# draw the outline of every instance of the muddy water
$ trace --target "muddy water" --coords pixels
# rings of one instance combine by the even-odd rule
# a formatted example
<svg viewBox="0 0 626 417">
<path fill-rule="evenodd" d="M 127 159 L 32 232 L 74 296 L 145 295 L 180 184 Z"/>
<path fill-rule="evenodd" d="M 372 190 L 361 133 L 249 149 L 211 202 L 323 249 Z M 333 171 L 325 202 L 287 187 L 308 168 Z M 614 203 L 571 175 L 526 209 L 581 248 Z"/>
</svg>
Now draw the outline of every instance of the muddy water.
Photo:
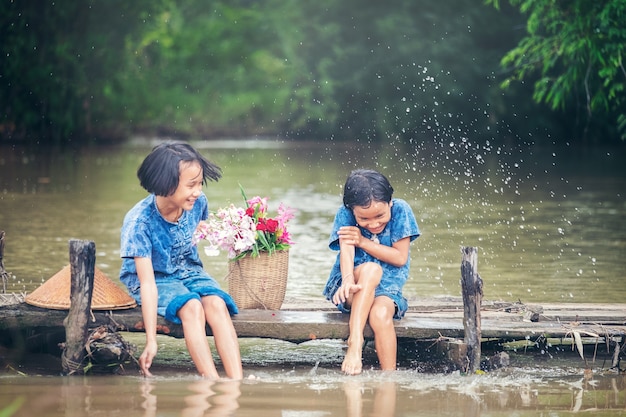
<svg viewBox="0 0 626 417">
<path fill-rule="evenodd" d="M 121 375 L 57 376 L 48 356 L 36 357 L 19 367 L 5 367 L 0 374 L 0 415 L 29 416 L 241 416 L 267 417 L 336 416 L 360 417 L 371 416 L 563 416 L 581 413 L 597 416 L 620 416 L 626 414 L 626 376 L 610 371 L 603 355 L 588 355 L 588 366 L 567 347 L 552 347 L 549 353 L 510 350 L 511 363 L 509 367 L 478 375 L 427 371 L 411 362 L 401 363 L 398 371 L 391 373 L 376 371 L 374 353 L 366 349 L 363 375 L 346 377 L 339 371 L 344 345 L 336 340 L 317 340 L 298 345 L 276 340 L 241 339 L 241 346 L 244 369 L 244 381 L 208 381 L 197 378 L 182 340 L 159 336 L 160 353 L 152 368 L 155 378 L 143 379 L 135 367 L 127 365 Z M 141 349 L 143 342 L 142 334 L 122 334 Z"/>
<path fill-rule="evenodd" d="M 478 267 L 485 284 L 485 298 L 529 302 L 622 302 L 626 294 L 626 261 L 623 256 L 626 245 L 626 156 L 624 150 L 585 150 L 475 145 L 468 143 L 447 143 L 435 148 L 378 147 L 349 144 L 251 141 L 218 141 L 193 143 L 224 169 L 223 179 L 205 188 L 213 210 L 231 203 L 241 204 L 240 183 L 249 195 L 267 196 L 274 211 L 281 201 L 298 211 L 290 230 L 296 242 L 291 251 L 287 297 L 319 297 L 334 257 L 326 243 L 336 209 L 341 203 L 341 188 L 351 168 L 372 166 L 388 174 L 398 196 L 407 200 L 413 208 L 423 234 L 412 246 L 411 275 L 405 289 L 406 296 L 459 296 L 460 247 L 478 246 Z M 12 273 L 9 290 L 30 292 L 68 263 L 68 240 L 74 238 L 92 240 L 96 242 L 97 266 L 115 280 L 119 270 L 119 231 L 124 213 L 145 195 L 136 178 L 136 169 L 153 144 L 139 141 L 112 148 L 89 148 L 78 150 L 33 150 L 2 146 L 0 150 L 0 230 L 6 230 L 5 267 Z M 220 281 L 228 274 L 226 257 L 204 257 L 206 269 Z"/>
<path fill-rule="evenodd" d="M 135 376 L 97 377 L 33 377 L 7 376 L 0 378 L 0 409 L 11 407 L 16 409 L 15 416 L 237 416 L 269 417 L 332 416 L 511 416 L 562 416 L 577 413 L 598 416 L 617 416 L 626 414 L 626 382 L 623 376 L 595 376 L 588 379 L 567 370 L 544 370 L 511 369 L 486 375 L 463 376 L 456 374 L 426 374 L 403 370 L 390 375 L 370 370 L 357 377 L 344 377 L 329 368 L 256 370 L 256 380 L 213 382 L 199 379 L 186 373 L 167 373 L 150 380 Z"/>
<path fill-rule="evenodd" d="M 0 374 L 0 408 L 15 407 L 15 416 L 250 416 L 258 417 L 282 416 L 377 416 L 562 416 L 580 413 L 602 416 L 618 416 L 626 414 L 626 376 L 608 370 L 603 354 L 588 355 L 590 372 L 585 372 L 586 365 L 569 347 L 551 348 L 549 353 L 510 350 L 511 366 L 480 375 L 427 371 L 411 362 L 401 363 L 398 371 L 390 373 L 377 372 L 373 353 L 366 348 L 364 373 L 358 376 L 344 376 L 338 371 L 343 353 L 343 343 L 333 340 L 317 340 L 298 345 L 276 340 L 242 339 L 241 346 L 244 369 L 244 381 L 206 381 L 196 377 L 182 340 L 159 336 L 160 353 L 153 366 L 154 378 L 144 379 L 132 365 L 127 365 L 122 375 L 99 375 L 84 377 L 62 377 L 51 371 L 49 357 L 35 357 L 28 363 L 16 368 L 5 368 Z M 123 333 L 124 337 L 141 348 L 144 335 Z"/>
<path fill-rule="evenodd" d="M 626 168 L 624 151 L 555 149 L 477 145 L 461 142 L 413 148 L 386 146 L 245 141 L 214 141 L 193 143 L 224 169 L 224 179 L 206 188 L 212 208 L 240 202 L 239 183 L 252 195 L 268 196 L 275 208 L 281 200 L 299 211 L 291 230 L 297 244 L 291 249 L 287 297 L 319 297 L 333 259 L 325 244 L 345 178 L 351 169 L 364 166 L 380 169 L 389 175 L 398 196 L 407 200 L 413 207 L 424 235 L 412 245 L 412 273 L 405 290 L 407 296 L 459 296 L 460 246 L 479 247 L 479 270 L 485 283 L 485 298 L 529 302 L 623 302 L 626 297 L 626 198 Z M 433 415 L 502 416 L 569 415 L 580 410 L 595 415 L 626 415 L 624 377 L 606 373 L 607 363 L 593 363 L 593 376 L 584 378 L 584 364 L 575 356 L 562 363 L 545 357 L 516 359 L 509 368 L 488 374 L 471 376 L 426 372 L 410 363 L 391 376 L 369 369 L 359 377 L 344 377 L 337 371 L 344 351 L 340 341 L 317 341 L 296 346 L 277 341 L 241 340 L 245 374 L 260 378 L 234 383 L 198 381 L 184 347 L 178 339 L 162 338 L 153 381 L 143 380 L 133 368 L 122 376 L 60 377 L 49 372 L 55 363 L 15 365 L 8 361 L 0 372 L 0 415 L 39 416 L 121 415 L 128 416 L 210 415 L 219 416 L 396 416 Z M 68 240 L 74 238 L 96 241 L 97 266 L 115 280 L 119 269 L 119 229 L 124 213 L 145 194 L 136 181 L 135 170 L 153 143 L 138 141 L 111 148 L 90 148 L 78 150 L 44 150 L 0 146 L 0 230 L 6 230 L 5 266 L 11 273 L 8 290 L 30 292 L 68 263 Z M 219 280 L 227 275 L 226 257 L 204 258 L 206 269 Z M 141 349 L 142 337 L 133 340 Z"/>
</svg>

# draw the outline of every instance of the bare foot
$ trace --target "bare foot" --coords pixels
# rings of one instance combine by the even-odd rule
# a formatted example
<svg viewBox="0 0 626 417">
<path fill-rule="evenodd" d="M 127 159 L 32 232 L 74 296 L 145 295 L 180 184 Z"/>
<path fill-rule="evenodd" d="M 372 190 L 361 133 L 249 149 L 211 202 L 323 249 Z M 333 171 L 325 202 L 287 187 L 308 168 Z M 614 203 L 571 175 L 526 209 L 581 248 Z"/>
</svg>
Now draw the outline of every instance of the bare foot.
<svg viewBox="0 0 626 417">
<path fill-rule="evenodd" d="M 342 364 L 342 370 L 345 374 L 350 375 L 359 375 L 362 371 L 362 349 L 363 343 L 356 343 L 349 340 L 346 355 Z"/>
</svg>

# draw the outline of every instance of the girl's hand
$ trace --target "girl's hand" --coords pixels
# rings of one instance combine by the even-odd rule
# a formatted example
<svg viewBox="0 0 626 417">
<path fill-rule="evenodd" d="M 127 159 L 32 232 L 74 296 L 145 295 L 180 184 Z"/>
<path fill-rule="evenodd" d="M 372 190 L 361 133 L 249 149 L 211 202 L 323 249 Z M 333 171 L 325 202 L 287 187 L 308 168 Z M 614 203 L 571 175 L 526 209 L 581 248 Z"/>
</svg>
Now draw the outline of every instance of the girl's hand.
<svg viewBox="0 0 626 417">
<path fill-rule="evenodd" d="M 142 372 L 145 377 L 151 377 L 153 376 L 149 370 L 152 364 L 152 362 L 157 352 L 157 345 L 155 344 L 148 343 L 144 349 L 139 359 L 139 364 Z"/>
<path fill-rule="evenodd" d="M 340 243 L 344 243 L 349 244 L 356 247 L 360 247 L 361 241 L 363 238 L 361 231 L 358 226 L 343 226 L 338 230 L 338 234 Z"/>
<path fill-rule="evenodd" d="M 338 305 L 344 303 L 348 300 L 353 297 L 351 296 L 362 289 L 361 285 L 356 284 L 353 282 L 345 282 L 336 292 L 333 296 L 332 300 L 335 305 Z"/>
</svg>

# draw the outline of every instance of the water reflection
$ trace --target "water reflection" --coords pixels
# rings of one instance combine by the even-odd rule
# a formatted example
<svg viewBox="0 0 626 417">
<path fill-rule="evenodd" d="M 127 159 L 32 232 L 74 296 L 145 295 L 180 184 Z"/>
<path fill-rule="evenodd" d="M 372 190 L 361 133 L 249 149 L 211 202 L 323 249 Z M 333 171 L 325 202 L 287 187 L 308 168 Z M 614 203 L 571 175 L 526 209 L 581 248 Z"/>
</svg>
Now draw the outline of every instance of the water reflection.
<svg viewBox="0 0 626 417">
<path fill-rule="evenodd" d="M 384 381 L 374 388 L 374 392 L 373 403 L 369 409 L 364 410 L 363 392 L 365 388 L 364 383 L 351 380 L 343 383 L 343 389 L 347 400 L 346 407 L 346 415 L 349 417 L 361 417 L 366 415 L 376 417 L 391 417 L 395 415 L 396 405 L 396 399 L 397 383 L 390 381 Z"/>
<path fill-rule="evenodd" d="M 150 380 L 146 380 L 140 384 L 140 389 L 141 395 L 145 400 L 141 403 L 141 407 L 145 410 L 144 417 L 155 416 L 157 412 L 157 396 L 151 393 L 155 387 L 154 383 Z"/>
<path fill-rule="evenodd" d="M 440 375 L 401 371 L 390 374 L 370 370 L 357 377 L 347 377 L 337 371 L 320 369 L 313 373 L 307 370 L 255 369 L 261 380 L 225 381 L 206 381 L 174 373 L 148 380 L 143 378 L 120 376 L 92 377 L 46 377 L 0 376 L 0 416 L 11 405 L 17 406 L 15 417 L 38 416 L 73 416 L 94 415 L 152 417 L 170 415 L 189 417 L 202 416 L 226 417 L 231 416 L 273 417 L 332 416 L 365 417 L 372 416 L 444 415 L 449 416 L 559 415 L 572 412 L 609 416 L 623 415 L 626 411 L 626 375 L 594 375 L 582 376 L 580 370 L 561 368 L 542 369 L 514 368 L 485 375 L 464 376 L 457 374 Z"/>
<path fill-rule="evenodd" d="M 232 415 L 239 408 L 238 399 L 241 394 L 240 387 L 241 381 L 215 381 L 200 379 L 187 384 L 186 387 L 188 393 L 184 395 L 180 413 L 180 417 L 194 417 L 203 416 L 224 417 Z M 145 399 L 140 405 L 144 410 L 143 417 L 155 417 L 162 414 L 158 410 L 170 409 L 176 406 L 168 402 L 168 397 L 163 398 L 162 404 L 159 408 L 157 393 L 155 392 L 156 382 L 149 380 L 145 380 L 140 385 L 141 396 Z"/>
</svg>

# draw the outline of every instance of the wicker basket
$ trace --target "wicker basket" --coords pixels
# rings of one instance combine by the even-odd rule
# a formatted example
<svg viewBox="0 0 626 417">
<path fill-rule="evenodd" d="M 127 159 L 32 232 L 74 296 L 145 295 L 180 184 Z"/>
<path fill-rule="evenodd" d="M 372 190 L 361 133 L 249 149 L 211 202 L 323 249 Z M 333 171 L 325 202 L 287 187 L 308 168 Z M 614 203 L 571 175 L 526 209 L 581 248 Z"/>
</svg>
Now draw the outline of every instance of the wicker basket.
<svg viewBox="0 0 626 417">
<path fill-rule="evenodd" d="M 229 263 L 228 284 L 228 291 L 240 309 L 261 309 L 278 310 L 282 305 L 285 296 L 288 273 L 289 250 L 275 252 L 271 256 L 266 252 L 260 252 L 258 257 L 247 256 L 239 260 Z"/>
</svg>

